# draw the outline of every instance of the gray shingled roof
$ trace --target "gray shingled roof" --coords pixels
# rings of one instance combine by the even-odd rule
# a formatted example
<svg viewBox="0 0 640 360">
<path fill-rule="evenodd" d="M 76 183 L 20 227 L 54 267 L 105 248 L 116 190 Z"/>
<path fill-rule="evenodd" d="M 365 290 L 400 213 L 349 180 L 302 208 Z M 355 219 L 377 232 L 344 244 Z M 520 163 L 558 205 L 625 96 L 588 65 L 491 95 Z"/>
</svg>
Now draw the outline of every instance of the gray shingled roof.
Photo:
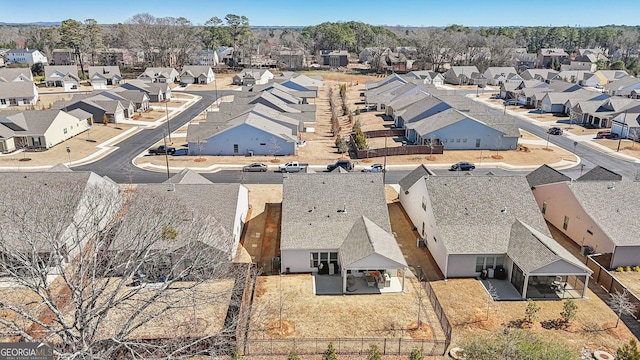
<svg viewBox="0 0 640 360">
<path fill-rule="evenodd" d="M 398 264 L 399 267 L 407 267 L 407 264 L 394 236 L 377 225 L 365 216 L 361 216 L 361 218 L 356 220 L 348 235 L 339 249 L 341 260 L 341 266 L 346 267 L 365 258 L 375 254 L 386 258 Z"/>
<path fill-rule="evenodd" d="M 404 177 L 399 180 L 399 184 L 401 191 L 405 191 L 412 187 L 416 182 L 426 176 L 436 175 L 430 171 L 424 164 L 422 164 L 416 168 Z"/>
<path fill-rule="evenodd" d="M 617 246 L 640 246 L 640 241 L 638 235 L 637 227 L 632 225 L 638 216 L 638 204 L 640 204 L 640 183 L 628 181 L 617 182 L 612 184 L 608 182 L 591 181 L 573 182 L 569 187 L 584 210 L 609 237 Z"/>
<path fill-rule="evenodd" d="M 69 114 L 80 120 L 84 120 L 92 118 L 93 115 L 90 113 L 79 108 L 68 111 L 65 112 Z"/>
<path fill-rule="evenodd" d="M 575 273 L 580 273 L 591 274 L 592 272 L 587 266 L 583 264 L 568 251 L 565 249 L 552 238 L 536 230 L 520 220 L 516 220 L 511 227 L 510 240 L 508 246 L 507 255 L 527 274 L 534 275 L 535 271 L 556 262 L 566 262 L 575 267 Z"/>
<path fill-rule="evenodd" d="M 140 221 L 136 214 L 142 213 L 151 216 L 155 215 L 171 217 L 163 222 L 169 222 L 177 231 L 178 236 L 175 240 L 167 241 L 159 241 L 154 244 L 155 248 L 172 250 L 181 247 L 183 242 L 180 238 L 181 234 L 193 235 L 197 230 L 198 240 L 227 254 L 233 253 L 234 242 L 231 236 L 236 215 L 238 195 L 240 184 L 146 184 L 137 186 L 134 195 L 128 205 L 128 211 L 123 218 L 122 229 L 117 235 L 112 246 L 126 247 L 135 233 L 136 229 L 127 230 L 128 227 L 135 227 L 136 222 Z M 156 208 L 160 202 L 173 205 L 165 209 Z M 197 221 L 201 228 L 197 229 L 191 229 L 193 220 Z M 222 236 L 214 229 L 220 225 L 224 230 Z"/>
<path fill-rule="evenodd" d="M 511 226 L 516 219 L 526 219 L 527 223 L 544 234 L 550 236 L 547 226 L 525 178 L 518 176 L 499 177 L 495 176 L 453 176 L 441 177 L 433 176 L 425 181 L 436 223 L 440 231 L 441 239 L 449 254 L 506 253 L 510 236 Z"/>
<path fill-rule="evenodd" d="M 96 74 L 106 79 L 112 79 L 116 76 L 122 78 L 120 70 L 118 66 L 89 66 L 88 73 L 90 79 Z"/>
<path fill-rule="evenodd" d="M 24 77 L 31 81 L 33 81 L 32 73 L 30 68 L 0 68 L 0 83 L 4 78 L 4 81 L 11 82 L 22 75 Z"/>
<path fill-rule="evenodd" d="M 281 239 L 281 250 L 308 249 L 338 249 L 342 244 L 356 221 L 364 215 L 385 231 L 391 233 L 391 229 L 382 179 L 382 174 L 365 174 L 361 173 L 341 174 L 320 173 L 316 174 L 287 174 L 283 179 L 283 189 Z"/>
<path fill-rule="evenodd" d="M 563 174 L 549 166 L 544 164 L 525 176 L 531 188 L 540 185 L 547 184 L 566 181 L 570 181 L 572 179 L 568 176 Z"/>
<path fill-rule="evenodd" d="M 10 98 L 31 98 L 35 96 L 36 90 L 33 83 L 29 81 L 23 82 L 0 82 L 0 97 L 5 99 Z"/>
<path fill-rule="evenodd" d="M 0 120 L 2 124 L 14 130 L 15 134 L 23 136 L 42 136 L 51 125 L 62 110 L 26 110 L 24 111 L 18 112 L 8 116 L 3 116 L 4 113 L 0 114 Z M 14 129 L 12 124 L 18 125 L 21 129 Z"/>
<path fill-rule="evenodd" d="M 0 181 L 5 189 L 2 199 L 4 212 L 0 212 L 0 241 L 7 243 L 20 250 L 28 251 L 34 246 L 40 251 L 51 251 L 51 239 L 47 237 L 55 229 L 45 227 L 54 225 L 58 231 L 68 228 L 80 200 L 91 180 L 92 172 L 45 172 L 0 172 Z M 15 212 L 27 218 L 18 224 L 12 220 Z M 37 219 L 47 217 L 45 224 Z M 39 204 L 34 208 L 33 203 Z M 33 221 L 29 221 L 32 217 Z"/>
<path fill-rule="evenodd" d="M 198 173 L 188 168 L 185 168 L 162 183 L 175 184 L 211 184 L 213 183 Z"/>
<path fill-rule="evenodd" d="M 597 166 L 585 173 L 583 175 L 576 179 L 576 181 L 622 181 L 622 176 L 614 172 L 598 165 Z"/>
<path fill-rule="evenodd" d="M 45 80 L 49 81 L 50 80 L 59 80 L 63 78 L 59 77 L 52 77 L 53 74 L 57 72 L 61 74 L 65 77 L 71 76 L 74 80 L 79 81 L 78 72 L 77 66 L 73 65 L 45 65 L 44 68 L 45 76 Z"/>
</svg>

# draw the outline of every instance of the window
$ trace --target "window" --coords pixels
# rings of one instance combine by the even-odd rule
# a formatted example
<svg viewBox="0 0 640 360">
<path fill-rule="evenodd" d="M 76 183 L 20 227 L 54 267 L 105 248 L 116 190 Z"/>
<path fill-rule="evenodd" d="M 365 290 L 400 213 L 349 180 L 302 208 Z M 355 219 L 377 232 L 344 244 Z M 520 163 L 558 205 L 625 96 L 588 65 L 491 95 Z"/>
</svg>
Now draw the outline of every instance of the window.
<svg viewBox="0 0 640 360">
<path fill-rule="evenodd" d="M 67 128 L 64 128 L 63 131 L 64 134 L 67 134 L 68 133 Z"/>
<path fill-rule="evenodd" d="M 425 212 L 427 208 L 427 201 L 426 197 L 423 196 L 422 199 L 422 207 Z"/>
<path fill-rule="evenodd" d="M 310 266 L 311 268 L 315 268 L 318 267 L 319 263 L 319 253 L 315 252 L 311 252 L 313 253 L 310 253 Z"/>
<path fill-rule="evenodd" d="M 484 257 L 477 257 L 476 260 L 475 272 L 480 272 L 482 271 L 484 267 L 484 263 L 485 259 Z"/>
<path fill-rule="evenodd" d="M 7 103 L 6 99 L 0 99 L 0 104 L 2 105 L 6 105 Z"/>
<path fill-rule="evenodd" d="M 458 143 L 462 140 L 459 138 L 457 138 L 456 141 Z"/>
<path fill-rule="evenodd" d="M 468 139 L 465 138 L 462 140 L 464 144 L 465 143 L 466 143 Z"/>
<path fill-rule="evenodd" d="M 233 150 L 234 154 L 240 153 L 239 152 L 239 146 L 238 144 L 234 144 L 233 146 Z"/>
<path fill-rule="evenodd" d="M 496 267 L 504 267 L 504 257 L 502 256 L 498 256 L 497 258 L 496 256 L 496 261 L 495 263 Z"/>
<path fill-rule="evenodd" d="M 587 233 L 591 235 L 593 235 L 593 232 L 591 230 L 587 230 Z"/>
<path fill-rule="evenodd" d="M 543 201 L 542 208 L 542 214 L 546 214 L 547 206 L 546 200 L 544 203 Z"/>
<path fill-rule="evenodd" d="M 482 139 L 476 139 L 476 143 L 475 147 L 478 148 L 480 148 L 481 140 Z"/>
<path fill-rule="evenodd" d="M 454 141 L 454 139 L 452 138 L 448 140 L 450 141 L 449 142 L 453 143 Z"/>
<path fill-rule="evenodd" d="M 565 230 L 567 230 L 569 222 L 569 217 L 567 216 L 564 217 L 563 228 Z"/>
<path fill-rule="evenodd" d="M 436 242 L 437 244 L 437 239 L 434 235 L 433 239 L 435 243 Z"/>
<path fill-rule="evenodd" d="M 422 236 L 424 237 L 425 233 L 425 224 L 426 223 L 422 222 L 422 226 L 421 231 Z"/>
<path fill-rule="evenodd" d="M 338 260 L 338 253 L 336 252 L 330 252 L 329 255 L 329 259 L 330 263 L 333 262 L 337 262 Z"/>
<path fill-rule="evenodd" d="M 260 143 L 260 146 L 266 146 L 266 143 Z"/>
<path fill-rule="evenodd" d="M 491 256 L 487 257 L 486 256 L 485 263 L 485 269 L 494 268 L 495 261 L 495 257 Z"/>
</svg>

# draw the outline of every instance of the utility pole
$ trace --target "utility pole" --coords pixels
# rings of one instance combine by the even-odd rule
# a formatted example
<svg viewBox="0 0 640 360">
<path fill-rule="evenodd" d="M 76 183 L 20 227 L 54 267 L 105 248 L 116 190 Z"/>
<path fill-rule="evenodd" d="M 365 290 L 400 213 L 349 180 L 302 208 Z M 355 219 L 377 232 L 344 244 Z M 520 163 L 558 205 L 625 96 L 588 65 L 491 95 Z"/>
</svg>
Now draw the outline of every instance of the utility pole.
<svg viewBox="0 0 640 360">
<path fill-rule="evenodd" d="M 622 136 L 624 129 L 626 125 L 626 120 L 627 110 L 625 110 L 623 119 L 623 123 L 621 131 L 619 135 L 619 140 L 616 152 L 619 152 L 621 144 Z"/>
<path fill-rule="evenodd" d="M 165 161 L 166 165 L 167 179 L 171 178 L 170 177 L 169 167 L 168 156 L 167 145 L 166 136 L 163 136 L 164 141 L 165 153 Z"/>
<path fill-rule="evenodd" d="M 383 166 L 383 187 L 385 183 L 386 185 L 386 174 L 387 168 L 386 170 L 387 156 L 387 137 L 385 134 L 385 150 Z"/>
<path fill-rule="evenodd" d="M 168 102 L 166 98 L 165 100 L 166 117 L 167 129 L 169 141 L 171 143 L 172 143 L 171 136 L 171 132 L 169 120 L 168 107 Z"/>
</svg>

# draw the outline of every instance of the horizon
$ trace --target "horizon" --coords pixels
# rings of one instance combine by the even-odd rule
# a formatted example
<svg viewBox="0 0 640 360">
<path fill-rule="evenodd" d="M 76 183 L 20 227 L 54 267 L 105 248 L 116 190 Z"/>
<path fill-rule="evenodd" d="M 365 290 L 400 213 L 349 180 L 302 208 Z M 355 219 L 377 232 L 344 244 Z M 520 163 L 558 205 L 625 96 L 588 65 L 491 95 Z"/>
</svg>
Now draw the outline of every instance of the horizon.
<svg viewBox="0 0 640 360">
<path fill-rule="evenodd" d="M 444 27 L 455 24 L 472 28 L 485 27 L 532 27 L 536 26 L 553 27 L 595 27 L 611 25 L 626 26 L 637 26 L 640 22 L 636 16 L 640 11 L 640 2 L 633 2 L 629 5 L 625 4 L 623 12 L 611 12 L 607 18 L 598 8 L 602 1 L 589 0 L 560 2 L 548 0 L 539 0 L 535 6 L 522 6 L 510 1 L 458 0 L 453 9 L 442 8 L 438 11 L 433 11 L 439 7 L 424 0 L 407 0 L 397 7 L 391 7 L 388 2 L 378 0 L 364 1 L 352 1 L 324 0 L 318 7 L 311 3 L 294 2 L 287 0 L 270 0 L 267 7 L 257 0 L 237 0 L 232 3 L 224 1 L 191 1 L 188 6 L 174 6 L 175 2 L 139 0 L 134 2 L 122 0 L 112 0 L 107 8 L 96 2 L 85 2 L 80 8 L 75 1 L 64 0 L 53 3 L 45 0 L 31 0 L 28 12 L 22 7 L 5 7 L 0 22 L 9 25 L 25 25 L 43 23 L 59 23 L 64 20 L 71 19 L 83 22 L 87 19 L 95 19 L 100 25 L 110 25 L 125 22 L 136 14 L 147 13 L 155 17 L 184 17 L 196 25 L 202 25 L 213 16 L 223 19 L 228 13 L 248 17 L 251 27 L 303 27 L 316 25 L 326 22 L 343 22 L 354 21 L 376 26 L 397 27 Z"/>
</svg>

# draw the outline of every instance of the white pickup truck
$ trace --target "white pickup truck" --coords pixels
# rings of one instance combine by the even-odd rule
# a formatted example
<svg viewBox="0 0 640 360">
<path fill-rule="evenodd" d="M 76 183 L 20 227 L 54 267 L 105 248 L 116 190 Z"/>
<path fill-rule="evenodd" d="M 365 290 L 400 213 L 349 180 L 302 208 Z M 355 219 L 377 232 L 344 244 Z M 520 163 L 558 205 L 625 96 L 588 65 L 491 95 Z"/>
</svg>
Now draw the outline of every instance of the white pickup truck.
<svg viewBox="0 0 640 360">
<path fill-rule="evenodd" d="M 308 164 L 304 163 L 300 163 L 297 161 L 292 161 L 285 164 L 280 164 L 278 168 L 280 172 L 285 173 L 299 172 L 300 171 L 308 167 Z"/>
</svg>

